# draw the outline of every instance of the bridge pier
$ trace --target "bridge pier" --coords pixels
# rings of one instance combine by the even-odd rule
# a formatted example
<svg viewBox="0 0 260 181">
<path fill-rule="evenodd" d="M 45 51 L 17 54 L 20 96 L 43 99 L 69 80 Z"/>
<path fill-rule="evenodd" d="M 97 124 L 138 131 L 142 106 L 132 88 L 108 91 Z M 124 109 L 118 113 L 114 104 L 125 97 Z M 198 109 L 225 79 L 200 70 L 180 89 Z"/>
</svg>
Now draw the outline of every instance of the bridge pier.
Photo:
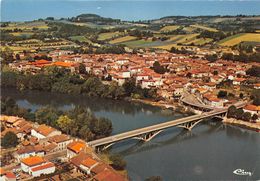
<svg viewBox="0 0 260 181">
<path fill-rule="evenodd" d="M 101 152 L 107 149 L 116 143 L 115 142 L 105 145 L 101 146 L 97 146 L 94 148 L 97 152 Z"/>
<path fill-rule="evenodd" d="M 146 134 L 141 135 L 136 137 L 133 137 L 133 139 L 141 140 L 145 142 L 147 142 L 151 140 L 152 139 L 161 132 L 164 130 L 160 130 L 158 131 L 150 132 Z"/>
<path fill-rule="evenodd" d="M 199 123 L 204 120 L 202 118 L 201 120 L 190 122 L 179 125 L 178 127 L 183 128 L 189 131 L 191 131 L 193 127 L 194 127 Z"/>
</svg>

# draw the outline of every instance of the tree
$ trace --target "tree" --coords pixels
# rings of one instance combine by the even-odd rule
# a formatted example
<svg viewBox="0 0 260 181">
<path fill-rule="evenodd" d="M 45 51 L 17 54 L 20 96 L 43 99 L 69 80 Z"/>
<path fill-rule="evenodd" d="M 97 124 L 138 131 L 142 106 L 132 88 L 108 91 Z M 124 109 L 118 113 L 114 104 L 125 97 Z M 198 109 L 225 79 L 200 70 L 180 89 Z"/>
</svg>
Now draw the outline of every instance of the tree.
<svg viewBox="0 0 260 181">
<path fill-rule="evenodd" d="M 18 138 L 15 133 L 14 133 L 10 131 L 8 131 L 4 136 L 1 141 L 1 145 L 5 148 L 16 147 L 18 144 Z"/>
<path fill-rule="evenodd" d="M 251 94 L 250 98 L 253 100 L 253 104 L 257 106 L 260 106 L 260 90 L 258 89 L 254 89 Z"/>
<path fill-rule="evenodd" d="M 252 121 L 256 122 L 255 121 L 258 119 L 258 115 L 257 114 L 253 114 L 252 119 L 251 117 Z"/>
<path fill-rule="evenodd" d="M 235 117 L 237 109 L 236 107 L 232 105 L 232 107 L 231 105 L 228 109 L 227 116 L 228 118 L 232 118 Z"/>
<path fill-rule="evenodd" d="M 87 125 L 83 126 L 81 129 L 80 127 L 79 134 L 79 135 L 81 138 L 86 140 L 89 141 L 93 140 L 95 136 L 91 131 Z"/>
<path fill-rule="evenodd" d="M 123 170 L 126 166 L 126 161 L 124 161 L 122 157 L 119 155 L 117 154 L 113 154 L 115 155 L 111 155 L 109 158 L 112 162 L 113 169 L 114 168 L 118 170 Z"/>
<path fill-rule="evenodd" d="M 79 73 L 82 74 L 86 74 L 87 72 L 86 73 L 86 68 L 84 64 L 80 63 L 79 66 Z"/>
<path fill-rule="evenodd" d="M 218 71 L 216 70 L 214 70 L 213 73 L 213 75 L 218 75 Z"/>
<path fill-rule="evenodd" d="M 235 118 L 238 119 L 242 119 L 243 117 L 244 112 L 243 109 L 237 109 L 236 113 L 235 114 Z"/>
<path fill-rule="evenodd" d="M 135 83 L 135 79 L 131 78 L 133 79 L 130 79 L 126 81 L 125 82 L 122 86 L 123 87 L 126 94 L 126 96 L 131 96 L 132 93 L 134 93 L 136 87 Z"/>
<path fill-rule="evenodd" d="M 227 91 L 220 90 L 218 93 L 217 97 L 220 98 L 225 98 L 227 95 Z"/>
<path fill-rule="evenodd" d="M 251 119 L 251 113 L 249 112 L 244 112 L 242 116 L 242 120 L 249 122 Z"/>
<path fill-rule="evenodd" d="M 112 133 L 112 123 L 109 119 L 105 118 L 93 118 L 90 123 L 90 129 L 98 138 L 108 136 Z"/>
<path fill-rule="evenodd" d="M 67 116 L 62 115 L 62 116 L 59 117 L 57 121 L 57 123 L 60 129 L 68 134 L 69 133 L 71 128 L 74 127 L 74 120 L 71 119 Z"/>
<path fill-rule="evenodd" d="M 9 47 L 4 48 L 6 49 L 0 51 L 0 57 L 2 58 L 2 62 L 0 63 L 4 64 L 8 64 L 14 61 L 13 52 Z M 1 36 L 1 38 L 3 37 L 5 36 Z"/>
<path fill-rule="evenodd" d="M 20 60 L 20 55 L 18 54 L 16 54 L 16 60 Z"/>
<path fill-rule="evenodd" d="M 260 66 L 253 66 L 247 70 L 246 73 L 248 75 L 256 77 L 260 77 Z"/>
<path fill-rule="evenodd" d="M 61 114 L 61 112 L 60 112 L 56 109 L 54 107 L 46 106 L 47 107 L 43 107 L 36 110 L 35 114 L 35 118 L 36 122 L 40 123 L 41 124 L 45 123 L 51 126 L 56 127 L 57 127 L 57 120 Z"/>
<path fill-rule="evenodd" d="M 214 55 L 205 55 L 206 60 L 211 61 L 209 62 L 213 62 L 217 60 L 218 58 L 217 54 L 212 54 Z"/>
<path fill-rule="evenodd" d="M 152 68 L 153 68 L 153 69 L 156 73 L 163 74 L 167 71 L 166 70 L 163 66 L 162 67 L 158 61 L 155 61 Z"/>
</svg>

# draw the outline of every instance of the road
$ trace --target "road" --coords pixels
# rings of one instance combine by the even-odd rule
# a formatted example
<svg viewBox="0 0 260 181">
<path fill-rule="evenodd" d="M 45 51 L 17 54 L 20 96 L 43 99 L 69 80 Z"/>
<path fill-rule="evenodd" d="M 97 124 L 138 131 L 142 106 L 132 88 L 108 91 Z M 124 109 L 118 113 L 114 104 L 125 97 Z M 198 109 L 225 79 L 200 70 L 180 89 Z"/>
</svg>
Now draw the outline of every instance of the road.
<svg viewBox="0 0 260 181">
<path fill-rule="evenodd" d="M 204 113 L 200 115 L 195 115 L 174 120 L 163 123 L 158 124 L 142 128 L 141 128 L 126 132 L 115 135 L 100 139 L 89 142 L 88 143 L 89 146 L 95 147 L 112 143 L 126 139 L 138 136 L 144 134 L 156 131 L 164 130 L 164 129 L 180 125 L 186 123 L 195 121 L 207 118 L 221 114 L 227 112 L 227 109 L 229 108 L 218 108 L 220 109 L 216 109 L 213 111 Z M 239 104 L 238 102 L 235 106 L 239 108 L 245 106 L 246 104 L 246 102 L 240 102 Z"/>
</svg>

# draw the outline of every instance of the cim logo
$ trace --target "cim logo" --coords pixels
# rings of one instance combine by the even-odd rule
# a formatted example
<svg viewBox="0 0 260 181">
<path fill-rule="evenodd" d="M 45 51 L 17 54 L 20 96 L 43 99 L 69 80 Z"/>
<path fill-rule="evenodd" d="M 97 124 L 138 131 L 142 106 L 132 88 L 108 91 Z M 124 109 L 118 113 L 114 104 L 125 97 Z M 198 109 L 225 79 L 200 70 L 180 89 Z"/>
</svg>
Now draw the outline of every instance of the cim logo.
<svg viewBox="0 0 260 181">
<path fill-rule="evenodd" d="M 252 176 L 252 173 L 244 170 L 245 169 L 237 169 L 233 171 L 234 174 L 244 176 L 249 175 L 247 176 Z"/>
</svg>

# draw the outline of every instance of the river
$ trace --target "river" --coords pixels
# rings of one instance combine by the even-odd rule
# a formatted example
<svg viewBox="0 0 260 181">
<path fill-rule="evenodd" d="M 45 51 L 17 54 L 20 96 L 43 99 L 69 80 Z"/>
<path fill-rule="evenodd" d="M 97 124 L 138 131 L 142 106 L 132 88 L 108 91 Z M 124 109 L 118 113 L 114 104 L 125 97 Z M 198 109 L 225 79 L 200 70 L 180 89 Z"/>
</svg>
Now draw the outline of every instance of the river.
<svg viewBox="0 0 260 181">
<path fill-rule="evenodd" d="M 111 152 L 121 154 L 127 162 L 127 170 L 131 179 L 135 181 L 141 181 L 150 176 L 161 176 L 165 181 L 182 180 L 260 180 L 260 134 L 253 131 L 241 129 L 237 127 L 223 125 L 219 122 L 205 121 L 196 126 L 191 133 L 180 128 L 173 128 L 166 130 L 161 133 L 151 141 L 146 143 L 139 143 L 135 140 L 129 140 L 118 143 L 113 146 Z M 34 110 L 42 106 L 51 105 L 64 110 L 72 108 L 78 105 L 89 108 L 96 116 L 109 118 L 113 124 L 113 134 L 115 134 L 130 130 L 187 116 L 183 114 L 140 103 L 134 103 L 97 98 L 90 98 L 82 96 L 67 95 L 44 92 L 30 91 L 21 93 L 13 89 L 2 89 L 2 96 L 8 96 L 14 99 L 20 106 Z M 250 171 L 251 175 L 237 175 L 232 172 L 238 169 L 243 169 L 245 173 Z"/>
</svg>

